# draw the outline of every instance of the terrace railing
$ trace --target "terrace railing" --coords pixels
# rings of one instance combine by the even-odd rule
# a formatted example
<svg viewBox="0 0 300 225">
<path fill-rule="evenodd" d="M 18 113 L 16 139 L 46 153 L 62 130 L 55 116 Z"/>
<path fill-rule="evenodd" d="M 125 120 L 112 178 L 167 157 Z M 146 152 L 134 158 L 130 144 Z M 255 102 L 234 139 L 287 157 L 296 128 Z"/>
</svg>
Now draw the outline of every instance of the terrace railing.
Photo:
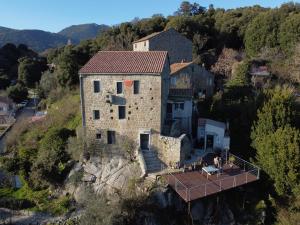
<svg viewBox="0 0 300 225">
<path fill-rule="evenodd" d="M 173 174 L 169 172 L 168 182 L 175 190 L 179 195 L 187 201 L 195 200 L 193 196 L 197 196 L 197 198 L 205 197 L 206 196 L 226 190 L 254 181 L 259 179 L 259 174 L 260 168 L 230 153 L 226 153 L 226 164 L 232 163 L 241 169 L 241 172 L 235 175 L 230 175 L 226 177 L 214 180 L 197 186 L 189 187 L 185 185 L 177 178 Z"/>
<path fill-rule="evenodd" d="M 225 157 L 226 157 L 225 160 L 226 164 L 230 164 L 231 163 L 236 166 L 243 170 L 245 172 L 252 172 L 250 173 L 257 177 L 257 179 L 259 179 L 260 173 L 260 168 L 257 166 L 235 155 L 227 151 Z"/>
</svg>

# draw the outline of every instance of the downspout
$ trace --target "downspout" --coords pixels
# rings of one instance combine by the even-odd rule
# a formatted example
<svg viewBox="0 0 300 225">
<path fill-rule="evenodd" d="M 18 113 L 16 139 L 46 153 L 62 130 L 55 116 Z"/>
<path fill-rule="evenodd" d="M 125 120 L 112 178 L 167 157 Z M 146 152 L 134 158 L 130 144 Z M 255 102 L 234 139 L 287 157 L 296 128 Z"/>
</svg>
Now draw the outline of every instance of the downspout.
<svg viewBox="0 0 300 225">
<path fill-rule="evenodd" d="M 83 154 L 84 158 L 85 158 L 87 151 L 87 146 L 86 139 L 87 141 L 86 134 L 86 129 L 85 112 L 85 107 L 84 96 L 83 79 L 84 78 L 82 74 L 79 74 L 80 80 L 80 94 L 81 106 L 82 122 L 83 131 L 84 145 Z"/>
</svg>

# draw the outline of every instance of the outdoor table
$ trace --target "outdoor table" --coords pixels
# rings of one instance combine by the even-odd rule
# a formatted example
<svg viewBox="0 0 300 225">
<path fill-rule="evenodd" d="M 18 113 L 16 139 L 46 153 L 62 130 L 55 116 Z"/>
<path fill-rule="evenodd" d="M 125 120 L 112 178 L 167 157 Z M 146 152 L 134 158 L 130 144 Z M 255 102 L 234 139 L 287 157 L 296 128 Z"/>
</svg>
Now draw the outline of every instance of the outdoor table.
<svg viewBox="0 0 300 225">
<path fill-rule="evenodd" d="M 208 175 L 213 175 L 211 174 L 217 173 L 221 170 L 219 169 L 214 166 L 210 165 L 211 166 L 203 167 L 202 168 L 202 175 L 204 171 L 207 175 L 207 179 L 208 179 Z"/>
</svg>

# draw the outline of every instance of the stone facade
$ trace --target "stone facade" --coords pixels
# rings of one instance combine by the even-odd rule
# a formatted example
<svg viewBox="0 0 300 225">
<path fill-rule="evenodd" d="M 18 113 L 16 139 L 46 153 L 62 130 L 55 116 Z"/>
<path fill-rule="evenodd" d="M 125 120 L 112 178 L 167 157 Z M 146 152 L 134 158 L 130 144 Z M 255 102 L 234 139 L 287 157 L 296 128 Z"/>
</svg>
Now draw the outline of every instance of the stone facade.
<svg viewBox="0 0 300 225">
<path fill-rule="evenodd" d="M 131 140 L 139 147 L 140 134 L 150 134 L 150 150 L 159 150 L 159 138 L 164 122 L 166 115 L 166 109 L 169 86 L 169 63 L 166 61 L 162 74 L 93 74 L 81 76 L 81 97 L 82 103 L 83 125 L 86 130 L 86 137 L 98 147 L 103 149 L 107 147 L 113 148 L 122 146 L 125 140 Z M 133 86 L 125 85 L 125 81 L 139 81 L 139 94 L 133 94 Z M 115 144 L 108 144 L 108 131 L 114 131 L 116 136 L 115 140 Z M 125 119 L 119 119 L 118 110 L 118 106 L 125 106 Z M 119 81 L 123 82 L 123 94 L 116 94 L 117 85 L 115 83 Z M 93 81 L 100 81 L 100 93 L 94 93 Z M 93 113 L 94 110 L 99 110 L 100 114 L 100 118 L 95 120 Z"/>
<path fill-rule="evenodd" d="M 167 51 L 169 55 L 170 64 L 174 63 L 178 63 L 183 61 L 186 62 L 192 61 L 192 42 L 188 39 L 176 31 L 175 29 L 171 28 L 171 29 L 161 32 L 155 35 L 151 35 L 148 40 L 147 37 L 133 43 L 133 51 Z"/>
<path fill-rule="evenodd" d="M 186 134 L 183 134 L 178 138 L 166 136 L 160 136 L 161 149 L 163 153 L 161 157 L 163 161 L 168 165 L 166 166 L 181 166 L 182 162 L 184 162 L 185 158 L 190 154 L 192 147 L 192 146 Z"/>
<path fill-rule="evenodd" d="M 173 88 L 189 88 L 193 90 L 193 93 L 198 93 L 200 92 L 208 96 L 212 96 L 214 91 L 214 75 L 208 71 L 204 68 L 196 64 L 192 63 L 186 67 L 172 74 L 171 73 L 171 78 L 170 87 Z"/>
</svg>

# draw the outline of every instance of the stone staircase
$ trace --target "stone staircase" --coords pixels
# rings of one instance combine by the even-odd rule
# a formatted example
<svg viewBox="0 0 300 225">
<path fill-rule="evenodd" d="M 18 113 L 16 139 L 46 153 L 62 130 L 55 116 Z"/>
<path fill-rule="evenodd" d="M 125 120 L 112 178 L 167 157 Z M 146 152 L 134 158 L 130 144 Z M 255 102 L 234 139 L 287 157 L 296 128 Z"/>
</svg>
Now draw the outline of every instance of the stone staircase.
<svg viewBox="0 0 300 225">
<path fill-rule="evenodd" d="M 143 155 L 146 166 L 146 171 L 149 175 L 149 173 L 153 173 L 161 171 L 162 165 L 162 164 L 160 160 L 157 155 L 157 152 L 149 150 L 142 150 Z"/>
</svg>

